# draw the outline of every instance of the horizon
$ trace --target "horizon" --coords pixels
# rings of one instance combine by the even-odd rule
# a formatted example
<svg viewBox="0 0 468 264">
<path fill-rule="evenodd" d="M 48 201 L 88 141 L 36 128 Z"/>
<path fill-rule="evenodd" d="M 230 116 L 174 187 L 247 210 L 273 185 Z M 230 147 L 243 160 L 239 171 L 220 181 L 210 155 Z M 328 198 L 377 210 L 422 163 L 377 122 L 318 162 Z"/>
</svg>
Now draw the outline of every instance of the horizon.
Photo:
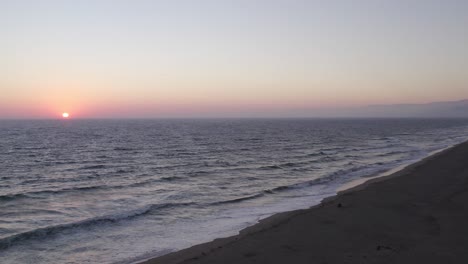
<svg viewBox="0 0 468 264">
<path fill-rule="evenodd" d="M 56 1 L 8 0 L 0 2 L 0 32 L 6 39 L 0 46 L 0 90 L 0 119 L 56 119 L 66 112 L 74 119 L 267 118 L 317 118 L 341 115 L 348 110 L 382 105 L 419 104 L 465 100 L 468 96 L 468 78 L 466 74 L 468 55 L 468 37 L 464 28 L 468 23 L 468 1 L 376 1 L 365 0 L 349 2 L 343 1 L 243 1 L 148 1 Z M 369 116 L 376 113 L 369 109 L 355 115 Z M 448 110 L 440 115 L 451 115 Z M 406 115 L 422 114 L 417 111 Z"/>
<path fill-rule="evenodd" d="M 411 119 L 468 119 L 468 99 L 456 100 L 458 101 L 431 102 L 419 104 L 393 104 L 385 105 L 381 104 L 352 107 L 334 108 L 316 108 L 302 114 L 297 114 L 297 111 L 284 112 L 279 115 L 275 115 L 271 113 L 255 114 L 247 113 L 249 114 L 238 112 L 233 115 L 221 115 L 217 114 L 207 115 L 181 115 L 159 116 L 104 116 L 76 117 L 67 113 L 55 113 L 55 116 L 41 117 L 0 117 L 0 120 L 103 120 L 185 120 L 241 119 L 394 119 L 398 118 Z M 444 106 L 440 109 L 440 104 Z"/>
</svg>

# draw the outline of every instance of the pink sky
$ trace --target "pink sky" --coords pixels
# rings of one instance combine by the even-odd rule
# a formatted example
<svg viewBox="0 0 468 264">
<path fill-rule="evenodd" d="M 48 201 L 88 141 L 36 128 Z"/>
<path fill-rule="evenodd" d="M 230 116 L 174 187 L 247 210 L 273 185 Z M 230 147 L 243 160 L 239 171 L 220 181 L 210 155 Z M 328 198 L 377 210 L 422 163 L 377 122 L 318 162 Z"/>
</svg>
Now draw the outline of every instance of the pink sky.
<svg viewBox="0 0 468 264">
<path fill-rule="evenodd" d="M 72 1 L 44 1 L 18 0 L 0 2 L 0 33 L 4 38 L 0 46 L 0 118 L 54 118 L 68 111 L 73 118 L 128 117 L 190 117 L 306 116 L 317 109 L 369 105 L 459 100 L 468 98 L 468 59 L 466 26 L 468 22 L 468 1 L 386 1 L 377 5 L 374 1 L 296 1 L 276 0 L 204 1 L 177 3 L 179 1 L 118 1 L 109 6 L 103 1 L 89 1 L 83 4 Z"/>
</svg>

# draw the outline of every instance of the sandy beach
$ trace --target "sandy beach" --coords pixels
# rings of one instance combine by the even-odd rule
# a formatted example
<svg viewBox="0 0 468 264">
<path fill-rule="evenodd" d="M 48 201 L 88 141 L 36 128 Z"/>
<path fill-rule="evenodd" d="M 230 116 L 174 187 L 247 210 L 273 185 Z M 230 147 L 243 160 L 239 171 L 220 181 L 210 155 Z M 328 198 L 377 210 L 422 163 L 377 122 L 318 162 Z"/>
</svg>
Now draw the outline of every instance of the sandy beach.
<svg viewBox="0 0 468 264">
<path fill-rule="evenodd" d="M 293 211 L 274 215 L 249 228 L 242 230 L 239 235 L 215 240 L 144 262 L 148 264 L 203 263 L 386 263 L 468 263 L 468 141 L 429 157 L 389 176 L 371 180 L 354 188 L 341 192 L 336 196 L 326 199 L 320 204 L 309 209 Z"/>
</svg>

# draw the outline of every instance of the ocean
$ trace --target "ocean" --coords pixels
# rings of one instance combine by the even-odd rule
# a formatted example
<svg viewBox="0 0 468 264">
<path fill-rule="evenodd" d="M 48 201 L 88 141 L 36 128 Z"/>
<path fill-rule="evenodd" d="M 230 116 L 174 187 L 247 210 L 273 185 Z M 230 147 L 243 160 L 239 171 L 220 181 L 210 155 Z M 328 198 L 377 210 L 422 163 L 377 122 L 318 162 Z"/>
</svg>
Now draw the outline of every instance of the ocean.
<svg viewBox="0 0 468 264">
<path fill-rule="evenodd" d="M 259 220 L 278 212 L 309 207 L 336 193 L 337 189 L 351 181 L 380 174 L 399 166 L 417 161 L 430 153 L 468 140 L 468 120 L 456 119 L 256 119 L 76 120 L 0 120 L 0 263 L 133 263 L 217 238 L 236 234 L 241 229 L 254 224 Z"/>
</svg>

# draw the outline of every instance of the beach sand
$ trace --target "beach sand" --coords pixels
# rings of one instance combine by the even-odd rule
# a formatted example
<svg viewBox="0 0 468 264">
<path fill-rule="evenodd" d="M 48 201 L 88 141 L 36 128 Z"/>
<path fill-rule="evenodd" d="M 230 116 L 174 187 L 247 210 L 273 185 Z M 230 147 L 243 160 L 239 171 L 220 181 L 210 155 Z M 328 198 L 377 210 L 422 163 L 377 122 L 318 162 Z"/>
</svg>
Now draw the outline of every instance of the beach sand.
<svg viewBox="0 0 468 264">
<path fill-rule="evenodd" d="M 242 230 L 239 235 L 215 240 L 144 262 L 148 264 L 203 263 L 354 263 L 468 263 L 468 143 L 465 142 L 427 158 L 387 177 L 375 179 L 326 199 L 320 204 L 309 209 L 293 211 L 274 215 L 249 228 Z"/>
</svg>

